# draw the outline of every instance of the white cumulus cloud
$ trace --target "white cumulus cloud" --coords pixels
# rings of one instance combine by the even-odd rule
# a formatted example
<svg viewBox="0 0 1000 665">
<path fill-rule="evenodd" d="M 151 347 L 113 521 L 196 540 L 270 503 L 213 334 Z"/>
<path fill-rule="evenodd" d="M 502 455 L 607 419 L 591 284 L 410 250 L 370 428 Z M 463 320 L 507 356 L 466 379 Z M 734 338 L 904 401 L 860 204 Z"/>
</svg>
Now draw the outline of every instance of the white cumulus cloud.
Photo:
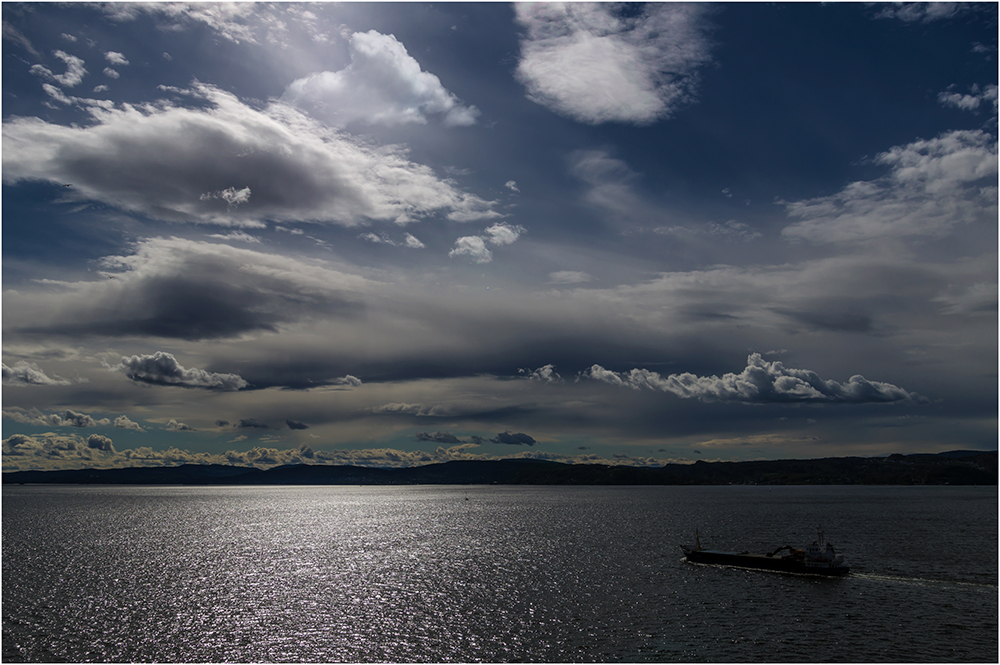
<svg viewBox="0 0 1000 665">
<path fill-rule="evenodd" d="M 471 257 L 479 264 L 492 262 L 492 253 L 486 246 L 485 241 L 482 237 L 476 236 L 466 236 L 458 238 L 455 242 L 455 247 L 449 253 L 449 257 L 467 255 Z"/>
<path fill-rule="evenodd" d="M 248 383 L 236 374 L 215 373 L 195 368 L 186 368 L 180 365 L 172 354 L 164 352 L 158 352 L 149 355 L 122 357 L 120 364 L 112 368 L 123 373 L 131 380 L 142 383 L 226 391 L 235 391 L 247 387 Z"/>
<path fill-rule="evenodd" d="M 512 225 L 503 222 L 492 225 L 484 230 L 490 243 L 497 245 L 508 245 L 514 243 L 526 229 L 522 226 L 518 225 Z"/>
<path fill-rule="evenodd" d="M 977 85 L 973 85 L 969 95 L 951 91 L 938 93 L 938 101 L 946 106 L 952 106 L 963 110 L 974 111 L 979 109 L 980 105 L 985 102 L 992 105 L 992 110 L 996 113 L 998 106 L 998 87 L 995 85 L 986 85 L 982 89 Z"/>
<path fill-rule="evenodd" d="M 875 18 L 896 19 L 909 23 L 917 22 L 928 23 L 953 17 L 967 10 L 969 4 L 961 2 L 895 2 L 893 3 L 884 3 Z"/>
<path fill-rule="evenodd" d="M 397 246 L 401 245 L 413 249 L 419 249 L 425 247 L 424 243 L 410 233 L 405 233 L 401 242 L 395 240 L 385 233 L 378 233 L 368 232 L 358 235 L 359 238 L 375 244 L 385 244 L 393 246 Z"/>
<path fill-rule="evenodd" d="M 135 3 L 106 3 L 99 8 L 112 20 L 120 22 L 133 21 L 144 13 L 156 15 L 158 19 L 164 17 L 175 22 L 169 29 L 178 29 L 193 23 L 199 23 L 209 27 L 226 39 L 235 43 L 246 42 L 254 43 L 258 41 L 253 25 L 249 24 L 257 13 L 267 14 L 263 7 L 250 3 L 184 3 L 139 2 Z"/>
<path fill-rule="evenodd" d="M 65 73 L 59 74 L 55 74 L 48 68 L 40 64 L 33 65 L 30 70 L 33 74 L 56 82 L 65 87 L 73 87 L 81 83 L 84 76 L 87 72 L 84 66 L 84 61 L 80 58 L 66 53 L 60 50 L 53 51 L 53 55 L 65 63 L 67 68 Z"/>
<path fill-rule="evenodd" d="M 245 232 L 241 231 L 233 231 L 225 234 L 210 234 L 209 237 L 228 241 L 233 241 L 254 244 L 259 244 L 261 243 L 260 239 Z"/>
<path fill-rule="evenodd" d="M 128 59 L 121 53 L 113 51 L 105 52 L 105 57 L 106 61 L 113 65 L 122 66 L 130 65 Z"/>
<path fill-rule="evenodd" d="M 419 64 L 393 35 L 386 35 L 372 31 L 352 33 L 349 43 L 351 63 L 342 70 L 315 73 L 291 82 L 281 99 L 338 126 L 343 126 L 353 122 L 389 125 L 413 123 L 425 124 L 429 116 L 440 116 L 446 126 L 465 126 L 475 124 L 479 111 L 475 107 L 462 105 L 457 97 L 446 89 L 436 75 L 422 70 Z"/>
<path fill-rule="evenodd" d="M 470 256 L 478 263 L 488 263 L 492 261 L 493 255 L 486 245 L 487 242 L 497 246 L 511 245 L 527 230 L 522 226 L 509 224 L 502 222 L 492 225 L 484 230 L 485 236 L 466 236 L 458 238 L 455 242 L 455 247 L 449 253 L 449 257 L 464 255 Z"/>
<path fill-rule="evenodd" d="M 689 373 L 675 374 L 664 376 L 649 370 L 635 368 L 628 372 L 617 373 L 595 364 L 580 374 L 584 377 L 632 389 L 650 389 L 670 393 L 682 398 L 710 401 L 758 403 L 793 402 L 869 403 L 925 401 L 921 396 L 888 383 L 867 380 L 861 375 L 853 375 L 844 383 L 823 379 L 810 370 L 787 368 L 781 362 L 764 360 L 760 354 L 754 353 L 748 357 L 746 368 L 738 374 L 728 373 L 721 376 L 702 377 Z"/>
<path fill-rule="evenodd" d="M 207 192 L 200 195 L 198 200 L 220 199 L 226 202 L 228 210 L 233 210 L 236 206 L 250 201 L 251 191 L 249 187 L 244 187 L 238 190 L 234 187 L 229 187 L 225 189 L 213 192 Z"/>
<path fill-rule="evenodd" d="M 137 423 L 128 418 L 126 415 L 121 415 L 113 420 L 115 428 L 128 429 L 139 431 L 144 431 L 142 427 Z"/>
<path fill-rule="evenodd" d="M 188 431 L 195 431 L 195 429 L 184 423 L 180 422 L 175 419 L 170 419 L 166 425 L 165 429 L 169 431 L 183 432 Z"/>
<path fill-rule="evenodd" d="M 564 382 L 561 376 L 555 370 L 554 365 L 549 364 L 533 370 L 527 369 L 519 369 L 519 373 L 529 380 L 535 381 L 548 384 L 560 384 Z"/>
<path fill-rule="evenodd" d="M 448 415 L 445 409 L 438 405 L 432 405 L 430 406 L 419 403 L 387 403 L 371 409 L 372 413 L 410 415 L 423 417 L 430 416 L 443 416 Z"/>
<path fill-rule="evenodd" d="M 516 6 L 517 20 L 528 32 L 521 44 L 521 58 L 517 68 L 517 76 L 527 89 L 529 98 L 556 112 L 586 123 L 621 122 L 646 124 L 671 116 L 680 105 L 692 100 L 699 67 L 710 61 L 710 47 L 705 24 L 706 6 L 698 4 L 650 3 L 637 16 L 619 4 L 575 3 L 521 3 Z"/>
<path fill-rule="evenodd" d="M 11 385 L 70 385 L 71 381 L 57 377 L 50 377 L 34 363 L 22 360 L 15 363 L 13 367 L 9 367 L 5 364 L 2 364 L 2 380 L 4 384 Z"/>
<path fill-rule="evenodd" d="M 418 249 L 425 247 L 424 243 L 410 233 L 404 233 L 404 245 L 409 248 Z"/>
<path fill-rule="evenodd" d="M 939 236 L 948 233 L 956 224 L 997 221 L 997 143 L 994 136 L 979 130 L 960 130 L 898 146 L 878 155 L 874 161 L 890 168 L 889 174 L 877 180 L 852 182 L 835 195 L 785 203 L 788 215 L 799 220 L 781 231 L 785 237 L 820 243 L 857 243 L 884 237 Z"/>
<path fill-rule="evenodd" d="M 75 427 L 79 428 L 105 426 L 109 426 L 112 422 L 107 418 L 95 419 L 91 415 L 68 409 L 60 412 L 45 414 L 35 409 L 26 410 L 15 407 L 3 410 L 3 418 L 15 421 L 22 424 L 50 427 Z"/>
</svg>

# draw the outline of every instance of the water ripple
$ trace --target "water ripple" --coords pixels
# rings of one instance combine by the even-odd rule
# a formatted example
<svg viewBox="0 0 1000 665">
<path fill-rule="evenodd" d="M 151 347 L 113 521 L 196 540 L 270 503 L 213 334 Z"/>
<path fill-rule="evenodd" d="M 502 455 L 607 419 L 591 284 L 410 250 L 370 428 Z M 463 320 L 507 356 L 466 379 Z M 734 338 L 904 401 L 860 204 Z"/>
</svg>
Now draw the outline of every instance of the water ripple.
<svg viewBox="0 0 1000 665">
<path fill-rule="evenodd" d="M 878 488 L 847 488 L 834 494 L 808 487 L 778 494 L 716 488 L 3 488 L 3 661 L 412 662 L 931 661 L 996 660 L 996 493 L 933 493 L 933 503 Z M 839 581 L 682 563 L 674 545 L 697 527 L 723 544 L 754 536 L 763 548 L 788 538 L 788 524 L 813 525 L 818 514 L 858 571 Z M 896 551 L 900 536 L 939 514 L 946 514 L 913 550 Z M 965 553 L 962 560 L 947 559 L 957 546 Z"/>
</svg>

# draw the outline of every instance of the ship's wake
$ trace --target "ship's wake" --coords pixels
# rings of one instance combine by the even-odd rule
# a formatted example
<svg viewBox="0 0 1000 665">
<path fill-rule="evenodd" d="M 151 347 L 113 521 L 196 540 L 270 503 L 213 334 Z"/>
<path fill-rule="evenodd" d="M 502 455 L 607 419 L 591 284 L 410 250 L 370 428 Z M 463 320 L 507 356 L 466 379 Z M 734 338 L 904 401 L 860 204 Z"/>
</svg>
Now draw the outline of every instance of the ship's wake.
<svg viewBox="0 0 1000 665">
<path fill-rule="evenodd" d="M 902 576 L 872 572 L 860 572 L 854 571 L 842 576 L 831 576 L 730 565 L 697 562 L 693 562 L 682 557 L 679 562 L 701 567 L 726 568 L 756 572 L 824 579 L 853 579 L 872 582 L 943 588 L 953 587 L 966 588 L 973 590 L 998 592 L 998 585 L 984 582 L 940 579 Z"/>
<path fill-rule="evenodd" d="M 749 571 L 755 573 L 766 573 L 778 575 L 793 576 L 815 579 L 832 580 L 844 579 L 851 576 L 851 573 L 840 575 L 830 575 L 818 573 L 811 573 L 782 570 L 754 567 L 742 566 L 731 564 L 723 564 L 691 561 L 683 557 L 679 561 L 688 565 L 711 568 L 728 569 L 745 571 Z"/>
<path fill-rule="evenodd" d="M 932 587 L 966 587 L 996 592 L 999 585 L 982 582 L 925 578 L 901 576 L 871 572 L 851 572 L 850 577 L 861 580 L 885 583 L 903 584 Z"/>
</svg>

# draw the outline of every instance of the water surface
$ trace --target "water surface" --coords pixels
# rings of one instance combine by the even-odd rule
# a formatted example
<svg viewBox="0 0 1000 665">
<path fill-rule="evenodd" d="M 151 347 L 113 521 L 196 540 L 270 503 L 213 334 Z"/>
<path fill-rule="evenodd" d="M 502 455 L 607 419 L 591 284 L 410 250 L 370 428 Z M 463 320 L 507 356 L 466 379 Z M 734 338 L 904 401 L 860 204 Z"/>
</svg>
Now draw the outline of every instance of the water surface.
<svg viewBox="0 0 1000 665">
<path fill-rule="evenodd" d="M 662 661 L 997 661 L 997 488 L 905 487 L 227 487 L 223 488 L 7 486 L 3 491 L 3 657 L 5 661 L 393 662 Z M 847 579 L 825 579 L 684 563 L 677 544 L 691 542 L 697 528 L 706 547 L 760 551 L 813 539 L 819 524 L 853 568 Z"/>
</svg>

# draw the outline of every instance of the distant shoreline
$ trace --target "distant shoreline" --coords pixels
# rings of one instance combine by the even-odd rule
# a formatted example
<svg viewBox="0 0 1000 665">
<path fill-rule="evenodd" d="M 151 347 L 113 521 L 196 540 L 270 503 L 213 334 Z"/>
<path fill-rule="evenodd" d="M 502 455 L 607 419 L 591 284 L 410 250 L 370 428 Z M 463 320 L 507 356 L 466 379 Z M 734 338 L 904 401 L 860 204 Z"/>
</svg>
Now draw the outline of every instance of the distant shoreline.
<svg viewBox="0 0 1000 665">
<path fill-rule="evenodd" d="M 395 469 L 323 465 L 285 465 L 262 470 L 252 467 L 188 464 L 170 467 L 134 467 L 109 469 L 37 470 L 2 472 L 2 484 L 191 485 L 421 485 L 433 484 L 574 485 L 846 485 L 998 485 L 998 451 L 961 451 L 934 454 L 892 455 L 874 458 L 850 457 L 729 462 L 696 462 L 692 464 L 670 464 L 657 468 L 590 464 L 572 464 L 530 459 L 511 459 L 488 461 L 458 461 Z"/>
</svg>

